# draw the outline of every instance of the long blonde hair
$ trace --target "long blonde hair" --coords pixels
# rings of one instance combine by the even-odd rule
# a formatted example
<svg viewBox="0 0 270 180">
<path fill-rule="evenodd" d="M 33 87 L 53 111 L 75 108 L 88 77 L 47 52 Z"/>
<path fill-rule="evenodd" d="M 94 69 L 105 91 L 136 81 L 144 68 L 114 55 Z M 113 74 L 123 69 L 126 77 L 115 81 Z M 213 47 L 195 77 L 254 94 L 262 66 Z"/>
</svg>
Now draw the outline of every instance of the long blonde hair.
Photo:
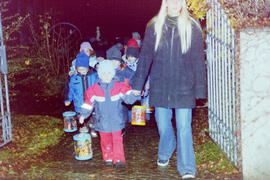
<svg viewBox="0 0 270 180">
<path fill-rule="evenodd" d="M 181 40 L 182 53 L 185 54 L 188 50 L 190 47 L 191 43 L 192 27 L 191 22 L 194 21 L 199 27 L 200 29 L 200 26 L 189 14 L 186 4 L 186 0 L 183 0 L 182 7 L 180 14 L 177 20 L 177 23 L 179 36 Z M 160 9 L 159 13 L 148 22 L 147 27 L 151 25 L 152 23 L 156 23 L 154 25 L 156 36 L 155 50 L 157 50 L 158 47 L 161 39 L 163 26 L 167 15 L 166 0 L 162 0 L 161 8 Z"/>
</svg>

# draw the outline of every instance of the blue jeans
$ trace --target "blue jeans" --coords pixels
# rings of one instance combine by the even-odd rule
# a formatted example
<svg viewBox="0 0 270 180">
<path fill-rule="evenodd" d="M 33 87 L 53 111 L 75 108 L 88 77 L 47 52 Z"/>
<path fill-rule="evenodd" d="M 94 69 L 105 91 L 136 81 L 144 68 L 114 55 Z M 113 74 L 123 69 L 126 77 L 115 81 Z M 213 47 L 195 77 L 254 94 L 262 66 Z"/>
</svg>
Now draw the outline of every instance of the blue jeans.
<svg viewBox="0 0 270 180">
<path fill-rule="evenodd" d="M 192 132 L 191 124 L 192 118 L 192 108 L 180 108 L 175 110 L 175 114 L 177 133 L 177 168 L 180 174 L 183 175 L 187 173 L 196 174 L 196 167 L 195 156 L 193 147 Z M 172 125 L 172 109 L 163 108 L 159 107 L 155 107 L 155 117 L 157 124 L 160 137 L 159 143 L 158 156 L 159 159 L 164 160 L 170 159 L 175 150 L 176 146 L 176 139 L 173 126 Z"/>
</svg>

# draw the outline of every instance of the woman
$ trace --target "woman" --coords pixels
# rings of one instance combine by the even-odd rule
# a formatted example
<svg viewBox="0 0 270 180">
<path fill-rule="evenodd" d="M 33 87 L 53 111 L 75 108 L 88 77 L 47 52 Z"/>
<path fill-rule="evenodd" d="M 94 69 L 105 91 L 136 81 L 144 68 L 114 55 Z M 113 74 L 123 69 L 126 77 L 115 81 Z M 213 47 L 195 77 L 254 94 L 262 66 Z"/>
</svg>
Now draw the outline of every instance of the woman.
<svg viewBox="0 0 270 180">
<path fill-rule="evenodd" d="M 149 72 L 150 74 L 150 106 L 155 106 L 155 116 L 158 127 L 160 137 L 159 144 L 157 165 L 164 166 L 168 165 L 170 159 L 176 147 L 176 140 L 171 120 L 172 118 L 172 110 L 175 109 L 175 114 L 177 133 L 177 167 L 179 172 L 183 179 L 190 178 L 195 178 L 196 172 L 196 165 L 193 145 L 191 124 L 192 116 L 192 109 L 195 105 L 195 98 L 205 98 L 206 88 L 205 66 L 203 52 L 203 42 L 201 29 L 199 24 L 189 16 L 185 0 L 162 0 L 162 4 L 159 13 L 148 23 L 139 59 L 140 59 L 133 81 L 133 89 L 135 94 L 140 94 Z"/>
</svg>

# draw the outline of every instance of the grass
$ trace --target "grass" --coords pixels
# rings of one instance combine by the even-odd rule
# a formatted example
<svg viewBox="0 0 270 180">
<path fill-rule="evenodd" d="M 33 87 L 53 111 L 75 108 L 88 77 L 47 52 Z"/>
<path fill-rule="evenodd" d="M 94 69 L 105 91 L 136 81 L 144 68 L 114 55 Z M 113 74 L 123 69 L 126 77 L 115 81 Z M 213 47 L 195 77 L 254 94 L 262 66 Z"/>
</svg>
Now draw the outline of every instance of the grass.
<svg viewBox="0 0 270 180">
<path fill-rule="evenodd" d="M 13 131 L 12 129 L 13 137 L 13 141 L 9 144 L 1 149 L 0 154 L 0 177 L 5 177 L 7 174 L 12 175 L 20 174 L 29 168 L 33 168 L 38 161 L 39 157 L 47 153 L 47 148 L 56 144 L 59 143 L 59 139 L 63 133 L 62 126 L 62 120 L 54 117 L 46 116 L 33 115 L 27 116 L 19 114 L 13 114 L 12 117 Z"/>
</svg>

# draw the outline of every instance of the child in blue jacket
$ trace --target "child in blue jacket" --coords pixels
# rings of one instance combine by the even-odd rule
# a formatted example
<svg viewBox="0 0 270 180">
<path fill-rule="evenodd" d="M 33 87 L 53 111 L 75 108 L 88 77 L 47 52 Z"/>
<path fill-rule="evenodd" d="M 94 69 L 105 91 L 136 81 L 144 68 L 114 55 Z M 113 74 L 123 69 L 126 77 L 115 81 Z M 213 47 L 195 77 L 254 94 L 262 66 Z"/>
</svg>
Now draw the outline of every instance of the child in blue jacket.
<svg viewBox="0 0 270 180">
<path fill-rule="evenodd" d="M 93 68 L 95 67 L 95 66 L 98 61 L 95 56 L 90 56 L 93 51 L 94 53 L 94 50 L 89 42 L 82 42 L 80 46 L 80 53 L 83 52 L 89 57 L 89 66 Z M 75 58 L 72 62 L 69 73 L 69 76 L 73 75 L 72 74 L 76 73 L 76 60 Z"/>
<path fill-rule="evenodd" d="M 84 102 L 84 95 L 87 89 L 95 83 L 97 78 L 97 74 L 94 70 L 93 68 L 89 67 L 89 57 L 83 50 L 81 53 L 77 55 L 75 63 L 76 71 L 75 73 L 71 75 L 70 80 L 68 86 L 68 91 L 65 98 L 65 105 L 68 106 L 70 105 L 72 101 L 73 101 L 76 113 L 77 112 L 78 112 L 81 106 Z M 91 131 L 92 136 L 96 136 L 96 134 L 93 128 Z M 94 122 L 90 122 L 90 127 L 92 123 Z"/>
</svg>

